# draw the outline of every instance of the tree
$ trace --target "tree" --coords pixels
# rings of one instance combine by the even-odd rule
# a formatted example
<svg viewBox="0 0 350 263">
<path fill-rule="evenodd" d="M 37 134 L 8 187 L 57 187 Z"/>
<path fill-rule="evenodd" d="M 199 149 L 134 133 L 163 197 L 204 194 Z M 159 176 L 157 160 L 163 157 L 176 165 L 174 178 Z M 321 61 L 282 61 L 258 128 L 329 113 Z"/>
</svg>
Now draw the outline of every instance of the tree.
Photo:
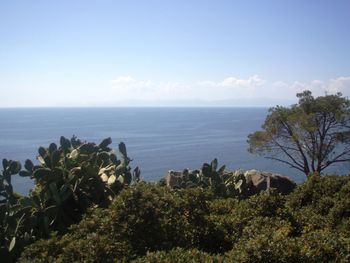
<svg viewBox="0 0 350 263">
<path fill-rule="evenodd" d="M 269 109 L 269 113 L 263 125 L 261 131 L 256 131 L 248 136 L 249 152 L 265 156 L 267 158 L 281 162 L 304 173 L 309 176 L 310 172 L 315 172 L 320 173 L 329 166 L 338 163 L 346 162 L 350 161 L 350 101 L 340 93 L 333 95 L 327 95 L 314 98 L 311 91 L 306 91 L 297 94 L 299 100 L 297 104 L 287 107 L 277 106 Z"/>
</svg>

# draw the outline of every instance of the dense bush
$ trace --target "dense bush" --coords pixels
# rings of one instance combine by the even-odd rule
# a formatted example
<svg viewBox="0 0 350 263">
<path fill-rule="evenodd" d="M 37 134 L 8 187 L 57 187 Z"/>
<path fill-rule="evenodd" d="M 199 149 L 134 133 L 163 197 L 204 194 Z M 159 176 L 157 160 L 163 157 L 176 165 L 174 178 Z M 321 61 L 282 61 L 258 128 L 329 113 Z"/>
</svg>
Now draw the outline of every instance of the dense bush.
<svg viewBox="0 0 350 263">
<path fill-rule="evenodd" d="M 296 222 L 300 227 L 302 232 L 306 232 L 318 229 L 331 229 L 333 232 L 338 230 L 350 234 L 349 222 L 350 214 L 350 203 L 349 199 L 350 193 L 350 176 L 338 176 L 334 175 L 321 177 L 322 176 L 313 175 L 306 183 L 299 185 L 295 191 L 289 196 L 286 206 L 293 215 Z"/>
<path fill-rule="evenodd" d="M 97 209 L 83 219 L 80 224 L 72 227 L 70 232 L 61 239 L 57 239 L 56 248 L 63 245 L 62 249 L 49 253 L 64 262 L 78 256 L 79 260 L 92 261 L 97 258 L 103 258 L 112 263 L 117 258 L 125 260 L 129 260 L 145 254 L 150 251 L 168 250 L 174 247 L 190 248 L 195 247 L 204 251 L 219 252 L 229 249 L 230 244 L 224 240 L 224 233 L 208 218 L 209 210 L 208 203 L 213 197 L 209 192 L 199 188 L 181 191 L 174 193 L 163 187 L 157 187 L 150 184 L 142 183 L 133 188 L 127 189 L 119 194 L 108 209 Z M 39 255 L 45 253 L 45 246 L 39 241 L 38 245 L 30 246 L 22 256 L 28 260 L 33 260 Z M 126 248 L 121 253 L 115 246 L 120 247 L 121 243 Z M 97 238 L 105 238 L 108 242 L 96 242 Z M 85 247 L 89 247 L 89 253 L 85 253 Z M 62 241 L 67 239 L 67 243 Z"/>
<path fill-rule="evenodd" d="M 149 253 L 144 257 L 139 258 L 133 261 L 133 263 L 195 263 L 199 262 L 212 263 L 218 263 L 223 261 L 223 257 L 219 256 L 214 256 L 196 249 L 190 249 L 186 250 L 182 248 L 175 248 L 169 251 L 161 251 L 153 252 Z"/>
<path fill-rule="evenodd" d="M 241 172 L 233 173 L 224 172 L 224 166 L 218 169 L 216 160 L 195 171 L 185 171 L 179 189 L 171 190 L 161 184 L 140 182 L 140 172 L 137 168 L 132 175 L 124 143 L 119 144 L 120 160 L 109 146 L 111 142 L 109 137 L 98 144 L 83 142 L 74 137 L 70 141 L 62 136 L 59 147 L 55 144 L 39 148 L 38 165 L 34 165 L 30 160 L 25 161 L 24 170 L 19 162 L 3 159 L 3 169 L 0 174 L 0 262 L 12 262 L 19 258 L 19 262 L 209 262 L 350 262 L 350 176 L 326 176 L 312 175 L 289 195 L 282 195 L 272 189 L 255 195 L 251 190 L 249 177 Z M 11 177 L 17 175 L 30 177 L 35 180 L 35 186 L 27 197 L 16 194 L 12 188 Z"/>
<path fill-rule="evenodd" d="M 117 261 L 154 262 L 350 262 L 349 194 L 350 176 L 317 176 L 298 186 L 294 192 L 286 196 L 273 192 L 256 195 L 244 200 L 229 198 L 225 199 L 216 197 L 212 191 L 199 188 L 183 189 L 176 191 L 170 191 L 164 187 L 143 183 L 122 191 L 108 208 L 92 209 L 79 224 L 71 227 L 69 232 L 61 237 L 55 236 L 47 240 L 41 240 L 27 247 L 22 255 L 20 262 L 39 262 L 44 257 L 46 262 L 113 262 Z"/>
</svg>

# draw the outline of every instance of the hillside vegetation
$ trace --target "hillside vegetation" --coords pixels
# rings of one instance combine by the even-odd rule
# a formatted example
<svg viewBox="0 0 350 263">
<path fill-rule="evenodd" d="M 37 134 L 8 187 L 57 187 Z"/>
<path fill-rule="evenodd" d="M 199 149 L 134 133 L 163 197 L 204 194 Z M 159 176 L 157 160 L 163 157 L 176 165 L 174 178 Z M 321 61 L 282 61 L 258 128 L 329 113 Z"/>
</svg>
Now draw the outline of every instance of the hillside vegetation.
<svg viewBox="0 0 350 263">
<path fill-rule="evenodd" d="M 124 143 L 119 144 L 120 159 L 110 147 L 111 139 L 105 139 L 99 144 L 83 142 L 74 137 L 70 140 L 62 137 L 59 146 L 52 144 L 47 148 L 39 147 L 39 166 L 26 160 L 23 171 L 19 162 L 4 160 L 0 186 L 1 262 L 201 262 L 350 262 L 350 176 L 330 175 L 326 176 L 310 175 L 307 181 L 299 185 L 289 195 L 282 195 L 273 190 L 248 195 L 244 188 L 247 184 L 240 173 L 222 173 L 223 169 L 217 169 L 217 161 L 206 164 L 196 173 L 199 177 L 186 181 L 182 189 L 170 190 L 162 183 L 149 183 L 141 181 L 138 167 L 132 172 Z M 31 176 L 35 181 L 35 186 L 28 196 L 21 196 L 12 191 L 11 176 Z"/>
<path fill-rule="evenodd" d="M 218 198 L 209 190 L 198 188 L 188 189 L 171 192 L 164 187 L 145 183 L 141 183 L 134 187 L 122 191 L 111 204 L 109 208 L 91 210 L 80 223 L 71 227 L 68 233 L 62 236 L 53 235 L 50 239 L 38 241 L 25 249 L 19 262 L 113 262 L 117 261 L 154 262 L 350 262 L 350 177 L 329 176 L 323 177 L 315 176 L 306 183 L 299 185 L 293 193 L 287 196 L 271 193 L 263 193 L 240 201 L 234 198 Z"/>
</svg>

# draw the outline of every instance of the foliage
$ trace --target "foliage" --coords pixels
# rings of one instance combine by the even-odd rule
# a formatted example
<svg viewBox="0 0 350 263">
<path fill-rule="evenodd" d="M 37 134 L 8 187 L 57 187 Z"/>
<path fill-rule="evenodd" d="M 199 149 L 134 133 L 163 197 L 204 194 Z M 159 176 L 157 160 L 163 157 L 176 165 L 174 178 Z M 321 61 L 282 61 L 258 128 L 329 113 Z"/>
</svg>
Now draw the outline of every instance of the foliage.
<svg viewBox="0 0 350 263">
<path fill-rule="evenodd" d="M 314 98 L 309 90 L 298 94 L 299 102 L 289 108 L 280 106 L 272 107 L 262 127 L 263 131 L 258 131 L 248 136 L 249 150 L 250 152 L 264 155 L 268 158 L 281 162 L 304 173 L 308 176 L 312 172 L 316 172 L 320 174 L 326 168 L 333 164 L 350 161 L 350 101 L 339 93 L 335 95 L 327 95 Z"/>
<path fill-rule="evenodd" d="M 12 160 L 3 160 L 3 169 L 0 175 L 0 262 L 101 262 L 288 262 L 350 262 L 350 176 L 321 176 L 317 173 L 311 174 L 306 182 L 298 185 L 292 193 L 284 195 L 272 190 L 255 194 L 249 174 L 241 171 L 225 172 L 225 166 L 219 168 L 216 159 L 209 164 L 205 163 L 199 171 L 184 171 L 178 189 L 174 191 L 160 184 L 140 182 L 140 171 L 137 167 L 131 175 L 130 161 L 123 143 L 118 145 L 122 157 L 118 160 L 115 153 L 109 146 L 112 142 L 108 137 L 98 145 L 81 141 L 74 137 L 70 140 L 62 137 L 59 146 L 51 144 L 47 148 L 39 147 L 38 166 L 27 160 L 23 170 L 20 163 Z M 35 185 L 28 197 L 14 193 L 11 183 L 11 177 L 18 175 L 35 179 Z"/>
<path fill-rule="evenodd" d="M 233 172 L 229 172 L 225 171 L 225 164 L 218 169 L 218 162 L 216 158 L 210 164 L 205 162 L 200 170 L 191 170 L 185 169 L 182 174 L 176 187 L 177 188 L 185 189 L 188 188 L 199 187 L 211 189 L 216 196 L 225 197 L 236 197 L 242 199 L 247 197 L 256 193 L 249 174 L 239 170 Z"/>
<path fill-rule="evenodd" d="M 97 258 L 105 258 L 108 263 L 123 255 L 123 260 L 127 261 L 141 255 L 145 255 L 148 251 L 167 250 L 173 247 L 195 247 L 208 251 L 224 251 L 229 247 L 229 243 L 223 240 L 224 236 L 214 223 L 208 220 L 207 216 L 209 212 L 208 201 L 213 198 L 210 193 L 199 188 L 181 191 L 174 193 L 163 187 L 157 187 L 150 184 L 143 183 L 121 192 L 112 203 L 108 209 L 99 209 L 94 211 L 77 225 L 72 227 L 71 231 L 61 239 L 56 241 L 56 247 L 60 247 L 62 239 L 67 240 L 68 245 L 56 251 L 56 255 L 50 254 L 56 258 L 60 258 L 64 262 L 69 261 L 74 255 L 84 261 L 93 261 Z M 39 246 L 30 246 L 25 252 L 23 257 L 30 261 L 35 259 L 40 254 L 45 253 L 46 249 L 39 241 Z M 129 249 L 121 252 L 114 247 L 118 244 L 122 244 Z M 90 239 L 105 238 L 108 242 L 101 244 Z M 90 247 L 89 254 L 85 254 L 85 247 Z M 84 248 L 80 245 L 84 241 Z"/>
<path fill-rule="evenodd" d="M 11 176 L 18 173 L 21 168 L 21 164 L 15 161 L 3 159 L 3 170 L 0 174 L 0 257 L 7 258 L 12 258 L 11 253 L 13 253 L 17 240 L 17 235 L 19 234 L 21 225 L 23 224 L 24 216 L 21 212 L 18 204 L 17 203 L 21 196 L 15 193 L 12 186 L 11 181 Z"/>
<path fill-rule="evenodd" d="M 350 203 L 348 199 L 350 192 L 350 176 L 315 176 L 300 185 L 290 195 L 282 195 L 273 191 L 269 193 L 264 192 L 244 199 L 217 197 L 210 189 L 196 188 L 182 189 L 171 191 L 164 187 L 143 183 L 121 191 L 108 208 L 91 209 L 80 223 L 71 227 L 68 233 L 59 238 L 55 236 L 47 240 L 41 240 L 27 247 L 21 257 L 20 262 L 39 262 L 44 256 L 47 262 L 94 262 L 98 261 L 109 262 L 119 261 L 152 262 L 350 262 Z"/>
<path fill-rule="evenodd" d="M 145 257 L 139 258 L 131 262 L 134 263 L 194 263 L 201 262 L 212 263 L 216 263 L 223 262 L 219 259 L 224 257 L 217 256 L 219 257 L 213 256 L 205 252 L 201 251 L 197 249 L 191 249 L 187 250 L 182 248 L 175 248 L 169 251 L 160 251 L 148 253 Z"/>
<path fill-rule="evenodd" d="M 41 146 L 38 150 L 38 157 L 39 165 L 34 165 L 32 161 L 26 159 L 23 171 L 19 162 L 3 160 L 3 173 L 0 178 L 0 194 L 3 198 L 0 202 L 1 207 L 0 214 L 1 232 L 0 243 L 1 256 L 10 261 L 17 257 L 25 245 L 41 238 L 47 238 L 53 230 L 60 234 L 65 233 L 70 225 L 78 223 L 89 208 L 94 207 L 107 207 L 117 193 L 131 184 L 133 180 L 137 182 L 140 178 L 140 172 L 138 168 L 131 174 L 130 162 L 124 143 L 119 144 L 121 159 L 117 159 L 116 155 L 109 146 L 112 142 L 110 138 L 105 139 L 98 145 L 94 143 L 82 142 L 74 136 L 71 140 L 61 137 L 59 146 L 52 143 L 46 148 Z M 17 174 L 23 177 L 29 177 L 35 181 L 35 185 L 28 196 L 24 197 L 14 194 L 10 177 Z"/>
</svg>

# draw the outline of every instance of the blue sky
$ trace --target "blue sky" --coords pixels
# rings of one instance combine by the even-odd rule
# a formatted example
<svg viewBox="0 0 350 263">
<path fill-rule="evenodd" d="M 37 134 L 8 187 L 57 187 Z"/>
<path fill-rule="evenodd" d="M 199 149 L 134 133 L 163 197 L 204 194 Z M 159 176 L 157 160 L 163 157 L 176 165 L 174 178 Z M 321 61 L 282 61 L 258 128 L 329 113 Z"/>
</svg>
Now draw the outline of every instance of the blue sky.
<svg viewBox="0 0 350 263">
<path fill-rule="evenodd" d="M 5 0 L 0 2 L 0 107 L 55 106 L 264 106 L 293 103 L 296 92 L 309 88 L 316 95 L 341 91 L 350 97 L 350 1 L 315 1 L 248 1 L 213 1 L 166 1 L 132 1 L 77 1 L 27 1 Z"/>
</svg>

